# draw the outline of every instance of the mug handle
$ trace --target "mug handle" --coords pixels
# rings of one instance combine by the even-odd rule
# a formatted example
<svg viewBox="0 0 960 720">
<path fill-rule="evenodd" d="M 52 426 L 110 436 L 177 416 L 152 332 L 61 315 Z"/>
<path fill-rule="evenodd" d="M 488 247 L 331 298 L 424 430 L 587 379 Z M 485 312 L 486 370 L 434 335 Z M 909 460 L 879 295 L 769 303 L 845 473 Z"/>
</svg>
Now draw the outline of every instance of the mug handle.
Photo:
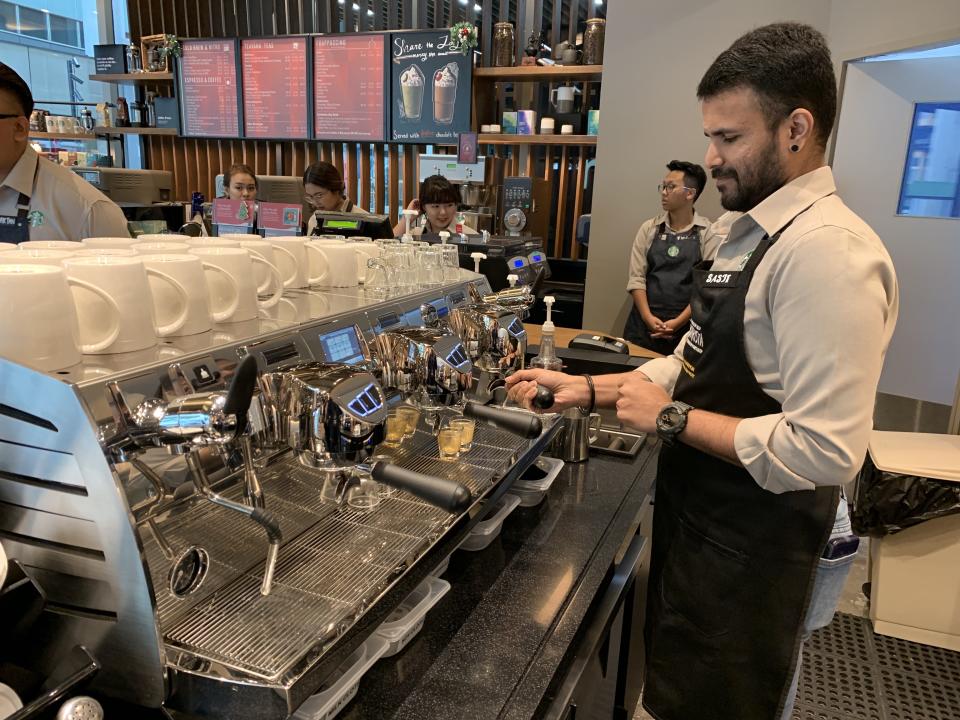
<svg viewBox="0 0 960 720">
<path fill-rule="evenodd" d="M 179 296 L 183 305 L 183 310 L 174 321 L 166 325 L 155 327 L 158 336 L 163 337 L 168 336 L 180 330 L 185 324 L 188 318 L 189 312 L 189 297 L 187 292 L 181 283 L 171 276 L 153 268 L 146 268 L 147 274 L 157 277 L 171 285 Z"/>
<path fill-rule="evenodd" d="M 599 432 L 602 420 L 600 413 L 592 413 L 589 418 L 588 426 L 589 428 L 589 443 L 591 444 L 596 443 L 599 437 Z"/>
<path fill-rule="evenodd" d="M 108 294 L 97 286 L 82 280 L 68 276 L 67 281 L 69 285 L 81 287 L 97 295 L 107 303 L 113 322 L 110 330 L 104 339 L 99 342 L 87 344 L 80 344 L 80 351 L 85 354 L 102 352 L 116 341 L 120 333 L 121 312 L 115 300 Z"/>
<path fill-rule="evenodd" d="M 232 275 L 216 265 L 204 262 L 203 265 L 204 270 L 210 270 L 221 274 L 226 277 L 232 290 L 233 298 L 227 309 L 221 312 L 214 312 L 211 306 L 211 319 L 215 322 L 225 322 L 234 315 L 239 305 L 240 297 L 238 285 Z"/>
<path fill-rule="evenodd" d="M 323 260 L 325 268 L 323 272 L 318 276 L 312 277 L 308 277 L 308 285 L 318 285 L 327 280 L 330 274 L 330 263 L 325 253 L 322 248 L 307 241 L 305 244 L 309 254 L 310 251 L 318 253 Z"/>
<path fill-rule="evenodd" d="M 357 248 L 358 254 L 367 260 L 360 260 L 358 279 L 365 285 L 373 281 L 376 275 L 376 268 L 368 264 L 372 260 L 377 259 L 372 252 L 369 252 L 364 249 Z"/>
<path fill-rule="evenodd" d="M 286 278 L 282 278 L 282 283 L 283 287 L 287 288 L 292 286 L 296 278 L 297 272 L 297 267 L 298 263 L 295 255 L 287 249 L 281 245 L 273 244 L 274 249 L 285 254 L 290 260 L 291 265 L 293 268 L 292 274 Z"/>
<path fill-rule="evenodd" d="M 273 284 L 277 287 L 269 300 L 262 301 L 258 299 L 258 306 L 261 308 L 271 308 L 278 304 L 283 293 L 284 288 L 279 270 L 277 267 L 262 257 L 251 252 L 251 260 L 265 265 L 273 276 Z"/>
</svg>

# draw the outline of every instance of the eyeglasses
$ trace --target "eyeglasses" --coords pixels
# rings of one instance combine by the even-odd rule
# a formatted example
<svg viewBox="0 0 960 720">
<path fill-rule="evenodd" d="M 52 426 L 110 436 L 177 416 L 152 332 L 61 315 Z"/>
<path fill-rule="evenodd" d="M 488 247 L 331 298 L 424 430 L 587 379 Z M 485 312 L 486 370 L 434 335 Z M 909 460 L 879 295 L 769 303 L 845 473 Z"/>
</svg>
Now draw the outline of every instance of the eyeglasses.
<svg viewBox="0 0 960 720">
<path fill-rule="evenodd" d="M 4 113 L 0 115 L 0 119 L 9 119 L 13 118 L 26 117 L 21 113 Z"/>
<path fill-rule="evenodd" d="M 657 187 L 657 191 L 661 194 L 666 193 L 668 194 L 673 192 L 678 189 L 694 191 L 694 189 L 686 186 L 679 185 L 675 185 L 671 183 L 663 184 L 665 183 L 660 183 Z"/>
<path fill-rule="evenodd" d="M 310 195 L 312 194 L 305 194 L 306 201 L 312 205 L 316 205 L 330 195 L 330 193 L 326 191 L 321 191 Z"/>
</svg>

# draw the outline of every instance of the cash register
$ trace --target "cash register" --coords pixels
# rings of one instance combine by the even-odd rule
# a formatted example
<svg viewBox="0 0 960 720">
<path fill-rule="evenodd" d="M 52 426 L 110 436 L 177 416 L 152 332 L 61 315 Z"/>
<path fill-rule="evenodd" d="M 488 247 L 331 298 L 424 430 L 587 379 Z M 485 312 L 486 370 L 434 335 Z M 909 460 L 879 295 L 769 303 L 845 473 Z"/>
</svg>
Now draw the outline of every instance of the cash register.
<svg viewBox="0 0 960 720">
<path fill-rule="evenodd" d="M 317 224 L 314 235 L 339 235 L 347 237 L 368 237 L 373 239 L 388 238 L 393 238 L 393 228 L 387 215 L 332 212 L 325 212 L 319 211 L 314 214 L 317 219 Z"/>
<path fill-rule="evenodd" d="M 486 256 L 479 264 L 479 272 L 486 276 L 493 291 L 498 291 L 509 286 L 507 277 L 512 274 L 518 276 L 518 284 L 529 286 L 536 292 L 544 280 L 550 278 L 551 272 L 541 238 L 533 236 L 517 236 L 453 235 L 447 242 L 457 244 L 460 254 L 460 267 L 474 271 L 474 253 L 480 253 Z M 438 234 L 424 234 L 419 239 L 433 243 L 442 242 Z"/>
</svg>

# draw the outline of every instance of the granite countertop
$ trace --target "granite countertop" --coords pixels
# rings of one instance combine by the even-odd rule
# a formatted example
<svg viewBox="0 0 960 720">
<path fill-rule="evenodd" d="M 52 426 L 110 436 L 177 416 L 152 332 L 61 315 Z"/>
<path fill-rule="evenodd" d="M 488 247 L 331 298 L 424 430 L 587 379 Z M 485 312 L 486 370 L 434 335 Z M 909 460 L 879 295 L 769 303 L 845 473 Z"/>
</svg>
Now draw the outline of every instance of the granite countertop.
<svg viewBox="0 0 960 720">
<path fill-rule="evenodd" d="M 562 662 L 593 599 L 626 541 L 634 534 L 652 485 L 656 465 L 650 447 L 644 447 L 634 461 L 596 454 L 586 463 L 565 465 L 544 502 L 533 508 L 518 508 L 506 521 L 501 535 L 483 552 L 456 552 L 443 576 L 453 587 L 430 612 L 419 635 L 398 655 L 378 661 L 361 681 L 358 695 L 338 717 L 350 720 L 393 717 L 397 720 L 465 718 L 531 718 Z"/>
</svg>

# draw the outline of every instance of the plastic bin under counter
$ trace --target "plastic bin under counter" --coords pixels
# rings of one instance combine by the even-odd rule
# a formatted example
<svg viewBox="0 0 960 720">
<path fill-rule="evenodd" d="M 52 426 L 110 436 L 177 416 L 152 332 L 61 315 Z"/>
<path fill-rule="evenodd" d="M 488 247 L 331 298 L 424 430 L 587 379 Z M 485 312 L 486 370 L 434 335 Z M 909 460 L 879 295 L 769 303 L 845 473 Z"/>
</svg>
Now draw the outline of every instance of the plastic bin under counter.
<svg viewBox="0 0 960 720">
<path fill-rule="evenodd" d="M 605 694 L 586 666 L 572 679 L 580 658 L 597 658 L 597 647 L 584 649 L 583 641 L 598 624 L 619 629 L 622 634 L 609 640 L 612 656 L 630 657 L 627 668 L 628 704 L 637 702 L 643 655 L 638 650 L 649 549 L 652 513 L 650 494 L 655 472 L 655 446 L 646 445 L 634 460 L 593 454 L 588 462 L 564 466 L 543 502 L 534 507 L 518 507 L 505 521 L 500 535 L 482 552 L 455 552 L 442 576 L 452 587 L 430 612 L 420 633 L 398 655 L 378 661 L 362 679 L 357 697 L 337 716 L 341 719 L 393 718 L 397 720 L 467 718 L 475 719 L 553 717 L 558 707 L 566 708 L 564 694 L 586 686 L 598 698 Z M 632 614 L 632 634 L 622 609 L 615 622 L 597 616 L 615 582 L 611 569 L 624 567 L 628 560 L 636 567 L 631 599 L 622 605 Z M 604 683 L 615 684 L 616 674 L 609 666 Z M 583 710 L 586 701 L 578 696 L 577 705 Z"/>
</svg>

